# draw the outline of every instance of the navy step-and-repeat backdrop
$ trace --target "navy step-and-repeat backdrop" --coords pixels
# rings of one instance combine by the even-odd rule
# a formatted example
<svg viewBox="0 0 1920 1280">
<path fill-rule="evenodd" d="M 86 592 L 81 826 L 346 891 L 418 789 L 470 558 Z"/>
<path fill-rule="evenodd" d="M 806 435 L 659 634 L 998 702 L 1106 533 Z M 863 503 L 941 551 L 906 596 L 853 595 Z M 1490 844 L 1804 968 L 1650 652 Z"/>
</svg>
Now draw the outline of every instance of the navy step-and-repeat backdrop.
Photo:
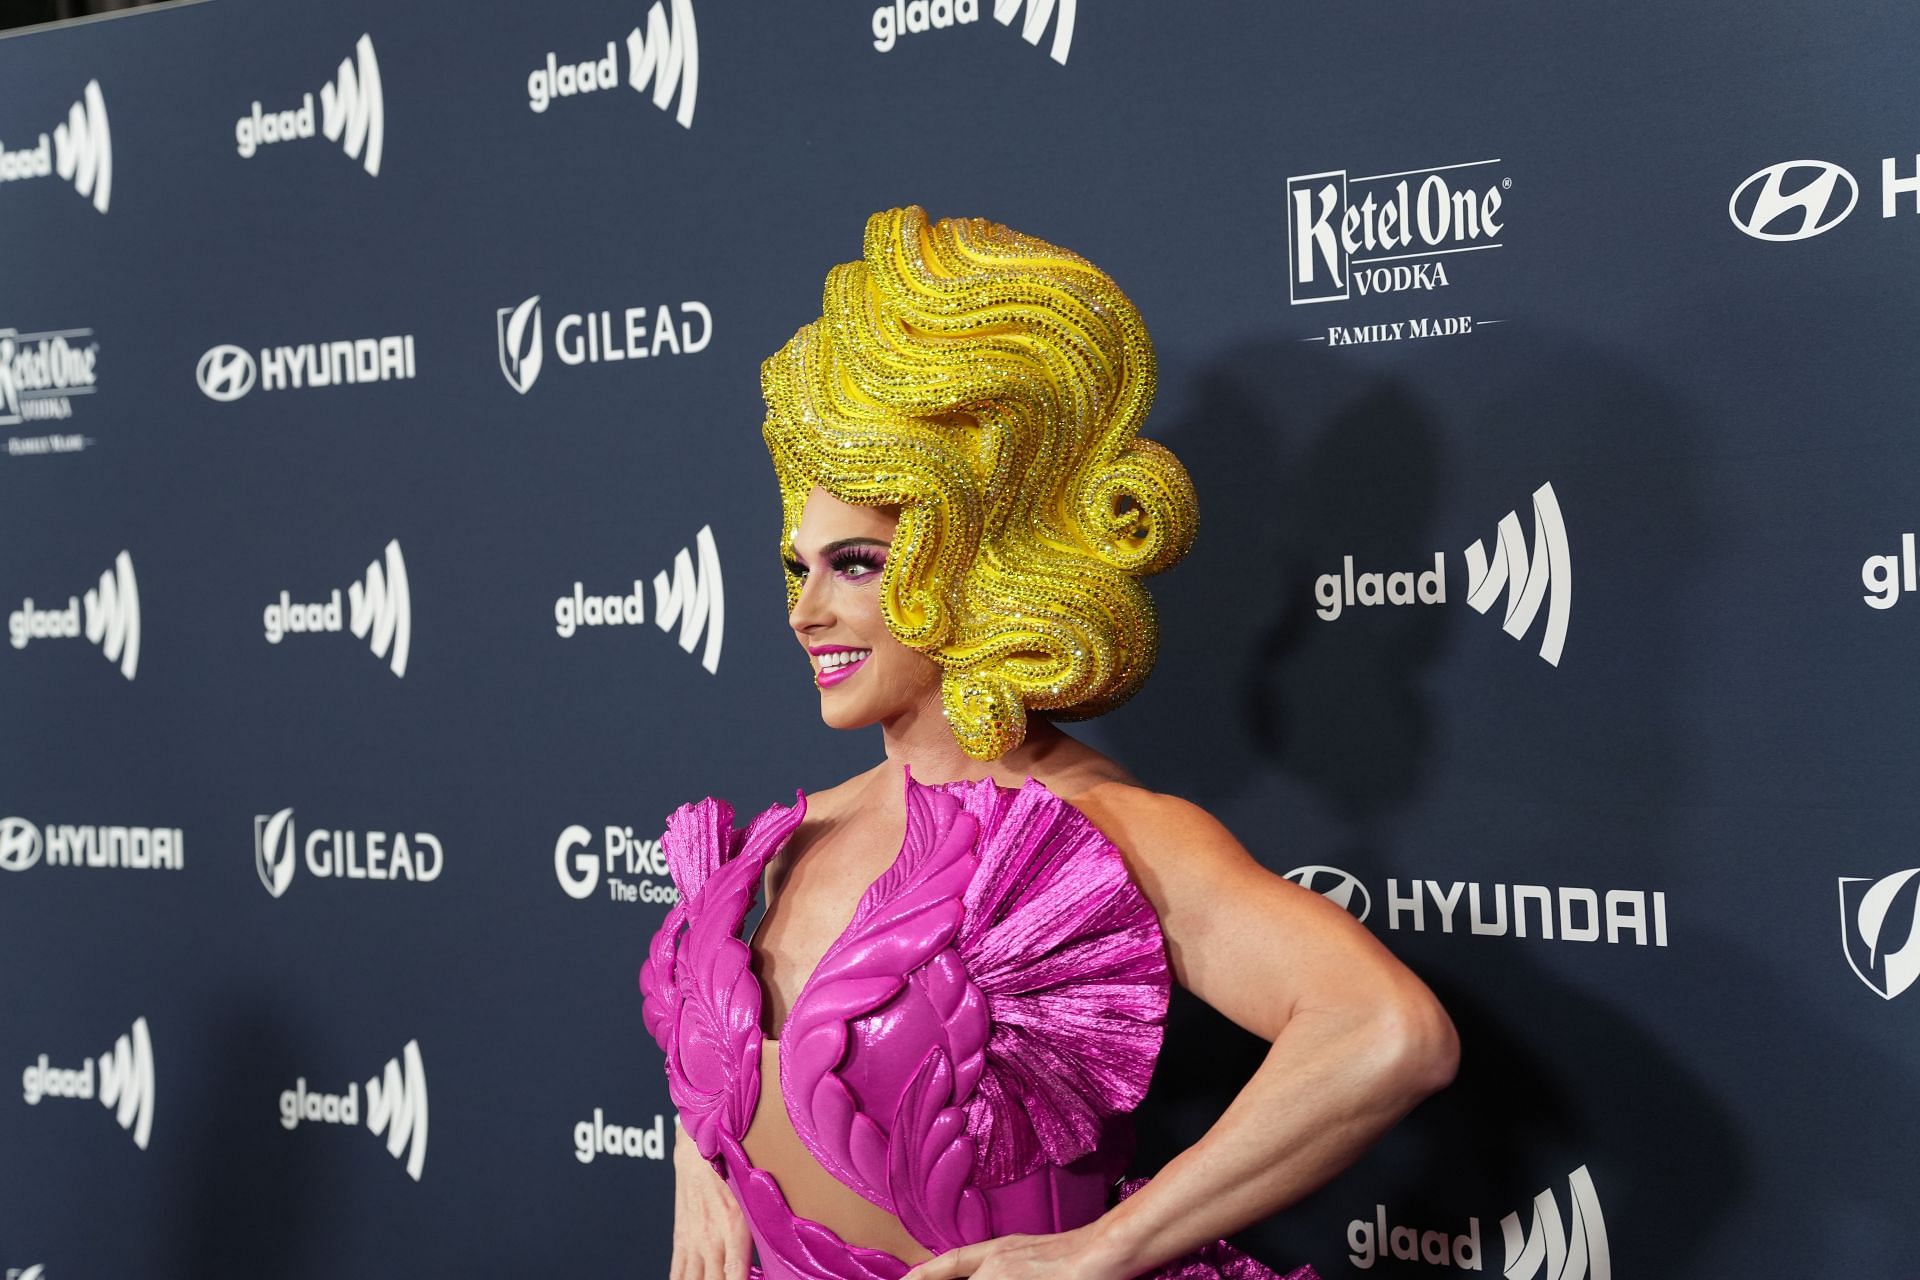
<svg viewBox="0 0 1920 1280">
<path fill-rule="evenodd" d="M 1326 1274 L 1572 1280 L 1913 1275 L 1920 1132 L 1920 740 L 1916 267 L 1920 265 L 1920 13 L 1898 4 L 1174 4 L 1022 0 L 228 3 L 173 8 L 0 39 L 0 1066 L 0 1274 L 41 1277 L 666 1275 L 673 1119 L 633 978 L 673 892 L 656 840 L 670 808 L 713 792 L 752 810 L 865 767 L 878 738 L 822 728 L 806 663 L 784 625 L 775 487 L 759 438 L 758 362 L 814 314 L 826 268 L 857 256 L 865 216 L 900 203 L 995 219 L 1085 253 L 1129 289 L 1161 345 L 1161 400 L 1148 427 L 1191 467 L 1205 517 L 1194 555 L 1154 587 L 1165 617 L 1162 668 L 1135 702 L 1085 731 L 1152 784 L 1213 808 L 1269 866 L 1342 903 L 1441 992 L 1464 1034 L 1461 1078 L 1331 1186 L 1244 1236 L 1258 1256 Z M 1143 1173 L 1205 1130 L 1263 1047 L 1187 1000 L 1141 1117 Z"/>
</svg>

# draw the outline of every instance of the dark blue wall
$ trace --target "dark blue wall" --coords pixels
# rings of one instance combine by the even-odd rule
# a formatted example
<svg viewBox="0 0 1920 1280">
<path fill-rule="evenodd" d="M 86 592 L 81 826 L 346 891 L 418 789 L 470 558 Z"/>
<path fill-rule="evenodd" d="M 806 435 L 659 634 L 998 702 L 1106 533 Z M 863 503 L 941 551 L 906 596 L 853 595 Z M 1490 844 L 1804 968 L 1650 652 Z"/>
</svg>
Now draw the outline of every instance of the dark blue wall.
<svg viewBox="0 0 1920 1280">
<path fill-rule="evenodd" d="M 19 1101 L 0 1100 L 0 1270 L 53 1276 L 665 1275 L 673 1189 L 646 1133 L 672 1117 L 633 977 L 664 907 L 654 839 L 671 807 L 716 792 L 751 810 L 863 768 L 879 740 L 825 730 L 784 620 L 756 365 L 813 315 L 826 268 L 857 255 L 865 216 L 898 203 L 996 219 L 1085 253 L 1130 290 L 1159 342 L 1162 392 L 1148 429 L 1189 464 L 1205 515 L 1194 555 L 1154 587 L 1165 617 L 1162 667 L 1135 702 L 1085 731 L 1152 784 L 1207 804 L 1271 867 L 1338 894 L 1446 998 L 1466 1042 L 1461 1079 L 1328 1189 L 1246 1235 L 1261 1257 L 1342 1274 L 1439 1275 L 1463 1262 L 1525 1278 L 1910 1275 L 1920 1072 L 1915 932 L 1920 602 L 1863 587 L 1920 524 L 1912 283 L 1920 250 L 1911 77 L 1920 17 L 1898 5 L 1062 4 L 1032 44 L 981 0 L 949 27 L 882 38 L 872 4 L 732 5 L 618 0 L 556 5 L 207 3 L 0 39 L 0 176 L 1 311 L 1 601 L 15 630 L 58 629 L 70 599 L 81 631 L 0 648 L 0 1066 L 22 1072 Z M 1260 1045 L 1185 1002 L 1142 1119 L 1142 1172 L 1200 1134 L 1257 1061 Z M 263 350 L 396 337 L 397 378 L 270 388 Z M 326 96 L 364 33 L 378 69 L 380 162 L 325 135 Z M 1409 203 L 1459 193 L 1483 222 L 1368 250 L 1404 175 Z M 131 837 L 65 827 L 178 831 L 178 867 L 57 865 L 73 843 Z M 404 835 L 415 879 L 318 877 L 311 864 L 352 836 L 360 865 Z M 616 85 L 530 107 L 529 72 L 607 55 Z M 1511 1255 L 1500 1221 L 1585 1237 L 1588 1254 L 1556 1269 Z M 1440 554 L 1445 600 L 1365 606 L 1363 574 L 1431 571 Z M 583 595 L 640 595 L 642 620 L 559 631 L 577 582 Z M 235 121 L 304 105 L 316 135 L 240 150 Z M 341 630 L 267 640 L 269 605 L 333 601 Z M 622 348 L 636 307 L 647 356 L 568 363 L 599 312 Z M 682 56 L 665 108 L 627 84 L 640 45 Z M 356 584 L 407 630 L 407 660 L 351 628 Z M 353 1084 L 354 1124 L 282 1123 L 282 1106 Z M 638 1130 L 629 1155 L 579 1158 L 575 1128 L 595 1118 Z M 1395 1226 L 1446 1235 L 1447 1264 L 1387 1258 Z M 1345 207 L 1355 209 L 1345 300 L 1320 301 Z M 1514 581 L 1471 599 L 1475 541 Z M 655 617 L 706 593 L 692 630 Z M 127 1124 L 98 1094 L 123 1072 Z M 1606 905 L 1647 922 L 1607 938 Z"/>
</svg>

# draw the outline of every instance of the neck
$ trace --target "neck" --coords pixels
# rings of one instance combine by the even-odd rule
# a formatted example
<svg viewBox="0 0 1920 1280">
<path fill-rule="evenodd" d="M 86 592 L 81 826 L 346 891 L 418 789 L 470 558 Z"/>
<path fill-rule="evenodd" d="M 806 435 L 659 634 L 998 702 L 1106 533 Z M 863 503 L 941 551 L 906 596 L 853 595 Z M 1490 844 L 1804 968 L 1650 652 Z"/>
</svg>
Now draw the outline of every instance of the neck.
<svg viewBox="0 0 1920 1280">
<path fill-rule="evenodd" d="M 1037 716 L 1028 716 L 1026 737 L 1018 747 L 993 760 L 981 761 L 968 756 L 960 747 L 945 716 L 936 690 L 929 703 L 882 722 L 887 773 L 896 776 L 901 765 L 910 769 L 915 780 L 930 786 L 957 780 L 975 781 L 989 777 L 1007 785 L 1018 785 L 1071 740 L 1052 723 Z"/>
</svg>

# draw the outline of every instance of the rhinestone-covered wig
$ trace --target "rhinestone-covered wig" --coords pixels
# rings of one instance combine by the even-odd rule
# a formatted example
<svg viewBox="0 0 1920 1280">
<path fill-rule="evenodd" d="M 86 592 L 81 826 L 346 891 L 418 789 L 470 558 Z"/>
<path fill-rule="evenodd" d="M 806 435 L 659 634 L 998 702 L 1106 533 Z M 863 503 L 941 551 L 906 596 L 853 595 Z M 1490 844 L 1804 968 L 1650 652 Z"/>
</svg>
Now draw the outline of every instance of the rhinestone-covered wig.
<svg viewBox="0 0 1920 1280">
<path fill-rule="evenodd" d="M 1169 567 L 1190 548 L 1198 507 L 1186 470 L 1167 449 L 1137 434 L 1153 400 L 1156 372 L 1152 342 L 1133 304 L 1104 272 L 1071 252 L 983 219 L 928 221 L 922 208 L 876 213 L 866 226 L 863 260 L 834 267 L 826 277 L 822 318 L 807 325 L 762 366 L 766 439 L 782 490 L 783 536 L 790 542 L 814 485 L 851 504 L 899 506 L 900 520 L 879 585 L 883 615 L 892 635 L 941 664 L 944 711 L 960 745 L 973 759 L 994 759 L 1022 742 L 1029 708 L 1064 720 L 1095 716 L 1126 700 L 1142 684 L 1158 653 L 1153 603 L 1138 579 Z M 790 609 L 801 583 L 789 573 Z"/>
</svg>

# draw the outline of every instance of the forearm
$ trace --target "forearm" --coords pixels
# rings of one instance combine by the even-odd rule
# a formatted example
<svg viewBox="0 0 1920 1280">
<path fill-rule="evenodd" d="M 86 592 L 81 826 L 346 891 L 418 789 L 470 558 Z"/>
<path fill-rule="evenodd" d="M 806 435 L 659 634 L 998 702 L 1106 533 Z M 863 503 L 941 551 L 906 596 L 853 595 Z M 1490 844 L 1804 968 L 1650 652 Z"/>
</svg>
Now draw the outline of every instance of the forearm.
<svg viewBox="0 0 1920 1280">
<path fill-rule="evenodd" d="M 1255 1074 L 1204 1136 L 1096 1224 L 1099 1247 L 1117 1276 L 1133 1277 L 1269 1216 L 1300 1199 L 1342 1170 L 1420 1100 L 1450 1079 L 1456 1050 L 1451 1026 L 1437 1007 L 1416 1001 L 1388 1017 L 1341 1012 L 1300 1012 L 1288 1021 Z"/>
</svg>

